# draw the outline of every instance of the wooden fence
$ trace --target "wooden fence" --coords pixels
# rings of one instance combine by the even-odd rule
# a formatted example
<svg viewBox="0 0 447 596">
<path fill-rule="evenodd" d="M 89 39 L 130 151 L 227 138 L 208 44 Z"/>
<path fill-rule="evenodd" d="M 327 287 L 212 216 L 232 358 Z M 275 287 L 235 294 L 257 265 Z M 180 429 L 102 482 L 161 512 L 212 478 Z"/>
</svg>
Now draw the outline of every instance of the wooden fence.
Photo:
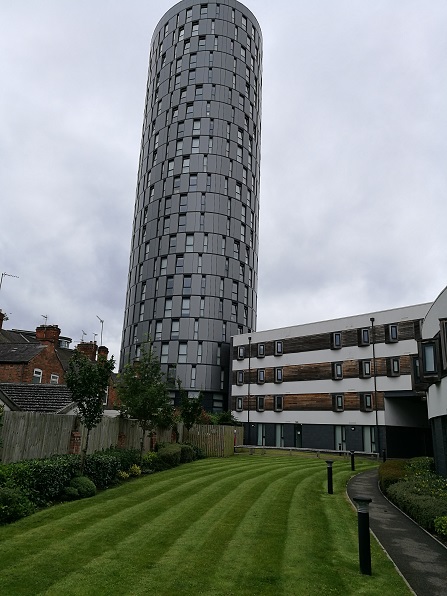
<svg viewBox="0 0 447 596">
<path fill-rule="evenodd" d="M 5 411 L 3 418 L 3 426 L 0 430 L 0 434 L 3 445 L 0 449 L 0 462 L 7 463 L 35 458 L 43 458 L 56 454 L 79 453 L 80 444 L 84 444 L 86 429 L 79 424 L 79 419 L 74 415 L 64 415 L 29 412 L 17 412 Z M 233 454 L 235 444 L 241 444 L 243 440 L 243 429 L 239 427 L 204 425 L 195 425 L 189 432 L 179 423 L 178 428 L 180 441 L 187 441 L 201 447 L 209 457 L 225 457 Z M 97 427 L 90 432 L 88 453 L 115 446 L 140 449 L 141 430 L 135 420 L 128 420 L 117 417 L 113 418 L 105 416 Z M 170 442 L 172 438 L 171 430 L 156 430 L 156 441 Z M 148 437 L 145 443 L 145 451 L 150 450 L 150 442 Z"/>
</svg>

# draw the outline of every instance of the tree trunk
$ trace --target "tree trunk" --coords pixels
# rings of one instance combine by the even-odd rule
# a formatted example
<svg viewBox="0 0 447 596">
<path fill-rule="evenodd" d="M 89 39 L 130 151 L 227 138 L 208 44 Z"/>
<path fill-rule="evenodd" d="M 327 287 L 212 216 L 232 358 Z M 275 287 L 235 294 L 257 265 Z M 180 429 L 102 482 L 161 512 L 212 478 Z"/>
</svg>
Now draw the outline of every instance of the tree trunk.
<svg viewBox="0 0 447 596">
<path fill-rule="evenodd" d="M 87 429 L 87 431 L 85 443 L 84 447 L 81 451 L 81 457 L 80 470 L 82 476 L 84 472 L 85 460 L 86 458 L 89 441 L 90 429 Z"/>
</svg>

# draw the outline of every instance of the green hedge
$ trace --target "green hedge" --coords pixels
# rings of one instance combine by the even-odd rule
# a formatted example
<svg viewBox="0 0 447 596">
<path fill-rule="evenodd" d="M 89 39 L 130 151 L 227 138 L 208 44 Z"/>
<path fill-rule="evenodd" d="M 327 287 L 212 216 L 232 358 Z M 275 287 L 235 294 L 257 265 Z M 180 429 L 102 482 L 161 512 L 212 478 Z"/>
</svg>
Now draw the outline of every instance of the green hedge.
<svg viewBox="0 0 447 596">
<path fill-rule="evenodd" d="M 411 480 L 405 480 L 391 485 L 387 493 L 391 501 L 420 525 L 427 530 L 431 531 L 435 530 L 435 519 L 447 515 L 447 498 L 443 498 L 420 491 L 419 482 Z"/>
<path fill-rule="evenodd" d="M 23 517 L 25 517 L 35 512 L 36 508 L 32 502 L 27 497 L 18 487 L 10 486 L 0 486 L 0 525 L 11 523 Z"/>
<path fill-rule="evenodd" d="M 378 471 L 379 481 L 380 487 L 383 492 L 387 495 L 388 488 L 393 484 L 401 480 L 405 477 L 405 471 L 407 460 L 388 460 L 381 464 Z"/>
<path fill-rule="evenodd" d="M 97 488 L 102 490 L 117 484 L 118 480 L 117 476 L 120 471 L 128 471 L 134 465 L 139 464 L 140 460 L 139 451 L 113 448 L 87 455 L 84 466 L 84 474 L 93 481 Z"/>
</svg>

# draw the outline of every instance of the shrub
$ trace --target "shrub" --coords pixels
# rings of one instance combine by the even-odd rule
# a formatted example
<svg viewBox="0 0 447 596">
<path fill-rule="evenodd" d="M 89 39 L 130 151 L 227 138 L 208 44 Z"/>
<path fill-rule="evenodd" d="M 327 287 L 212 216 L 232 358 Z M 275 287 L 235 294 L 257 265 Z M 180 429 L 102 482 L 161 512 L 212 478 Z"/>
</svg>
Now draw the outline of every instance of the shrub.
<svg viewBox="0 0 447 596">
<path fill-rule="evenodd" d="M 426 493 L 418 492 L 418 487 L 417 482 L 410 480 L 394 483 L 388 490 L 388 495 L 394 503 L 420 525 L 427 530 L 434 530 L 434 522 L 436 518 L 447 515 L 447 498 L 442 498 Z"/>
<path fill-rule="evenodd" d="M 27 497 L 19 488 L 11 486 L 2 486 L 0 489 L 0 524 L 2 525 L 7 524 L 34 513 L 35 507 L 31 501 Z"/>
<path fill-rule="evenodd" d="M 140 465 L 140 451 L 135 449 L 114 448 L 110 448 L 103 451 L 105 453 L 115 456 L 119 460 L 120 464 L 120 469 L 128 471 L 132 465 Z"/>
<path fill-rule="evenodd" d="M 164 446 L 158 450 L 158 459 L 156 460 L 157 470 L 164 470 L 172 468 L 177 466 L 180 464 L 181 456 L 181 445 L 174 443 L 172 444 L 168 444 Z"/>
<path fill-rule="evenodd" d="M 191 443 L 186 442 L 182 445 L 188 445 L 193 449 L 194 455 L 194 460 L 198 460 L 206 458 L 206 455 L 204 450 L 200 447 Z"/>
<path fill-rule="evenodd" d="M 437 517 L 434 521 L 434 528 L 436 533 L 440 536 L 444 538 L 447 538 L 447 516 L 439 516 L 441 517 Z"/>
<path fill-rule="evenodd" d="M 156 470 L 157 468 L 158 453 L 154 452 L 148 452 L 143 456 L 142 463 L 142 471 L 145 473 L 150 473 Z"/>
<path fill-rule="evenodd" d="M 70 483 L 70 487 L 76 489 L 78 493 L 79 498 L 87 498 L 96 495 L 96 487 L 94 483 L 88 478 L 84 476 L 79 476 L 72 479 Z"/>
<path fill-rule="evenodd" d="M 120 470 L 117 475 L 117 476 L 119 479 L 120 480 L 125 480 L 129 479 L 130 476 L 129 473 L 122 470 Z"/>
<path fill-rule="evenodd" d="M 3 467 L 3 472 L 6 476 L 9 482 L 16 486 L 37 506 L 45 506 L 54 501 L 60 498 L 65 488 L 73 477 L 78 473 L 80 460 L 78 455 L 58 455 L 45 459 L 35 459 L 9 464 Z"/>
<path fill-rule="evenodd" d="M 434 463 L 434 459 L 429 457 L 416 457 L 406 462 L 405 469 L 406 474 L 410 477 L 414 475 L 429 474 L 435 471 Z"/>
<path fill-rule="evenodd" d="M 183 444 L 181 444 L 180 447 L 181 448 L 180 461 L 182 463 L 186 463 L 191 462 L 195 460 L 195 455 L 194 450 L 191 445 Z"/>
<path fill-rule="evenodd" d="M 401 480 L 405 477 L 405 468 L 407 461 L 405 460 L 388 460 L 381 464 L 378 471 L 380 488 L 386 494 L 391 485 Z"/>
<path fill-rule="evenodd" d="M 94 483 L 98 489 L 102 490 L 114 485 L 117 483 L 117 475 L 121 468 L 121 463 L 119 457 L 112 453 L 106 451 L 102 451 L 87 455 L 85 460 L 84 471 L 85 475 L 89 477 Z"/>
<path fill-rule="evenodd" d="M 69 500 L 67 501 L 75 500 L 79 498 L 79 494 L 77 489 L 73 487 L 69 486 L 65 488 L 62 496 L 64 500 Z"/>
<path fill-rule="evenodd" d="M 132 476 L 137 477 L 141 475 L 141 467 L 135 464 L 134 464 L 129 468 L 128 472 L 130 476 Z"/>
</svg>

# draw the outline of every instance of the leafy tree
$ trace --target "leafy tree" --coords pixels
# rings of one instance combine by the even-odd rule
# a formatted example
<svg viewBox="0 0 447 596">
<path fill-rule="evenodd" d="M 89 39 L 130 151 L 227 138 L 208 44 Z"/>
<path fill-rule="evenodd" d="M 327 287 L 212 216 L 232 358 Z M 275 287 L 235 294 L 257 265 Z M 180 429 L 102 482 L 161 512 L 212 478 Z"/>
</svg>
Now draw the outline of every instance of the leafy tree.
<svg viewBox="0 0 447 596">
<path fill-rule="evenodd" d="M 169 428 L 173 423 L 173 416 L 174 412 L 170 402 L 169 389 L 165 376 L 161 370 L 160 363 L 150 345 L 148 349 L 142 349 L 139 361 L 126 365 L 123 371 L 118 378 L 117 390 L 120 401 L 120 409 L 123 415 L 136 419 L 142 431 L 140 446 L 140 456 L 143 457 L 144 440 L 148 432 L 153 432 L 156 427 Z"/>
<path fill-rule="evenodd" d="M 84 448 L 81 451 L 81 474 L 84 468 L 85 457 L 87 452 L 90 434 L 91 429 L 98 425 L 102 418 L 103 414 L 103 406 L 110 378 L 115 365 L 114 358 L 107 360 L 106 356 L 102 355 L 98 356 L 97 361 L 92 361 L 84 354 L 76 350 L 69 362 L 68 369 L 66 376 L 66 383 L 72 394 L 73 399 L 77 406 L 81 423 L 86 427 L 87 431 Z"/>
<path fill-rule="evenodd" d="M 201 391 L 198 396 L 193 398 L 189 398 L 187 391 L 182 386 L 180 380 L 176 380 L 181 401 L 180 407 L 181 417 L 186 428 L 190 430 L 194 424 L 199 423 L 203 409 L 201 404 L 203 397 Z"/>
</svg>

